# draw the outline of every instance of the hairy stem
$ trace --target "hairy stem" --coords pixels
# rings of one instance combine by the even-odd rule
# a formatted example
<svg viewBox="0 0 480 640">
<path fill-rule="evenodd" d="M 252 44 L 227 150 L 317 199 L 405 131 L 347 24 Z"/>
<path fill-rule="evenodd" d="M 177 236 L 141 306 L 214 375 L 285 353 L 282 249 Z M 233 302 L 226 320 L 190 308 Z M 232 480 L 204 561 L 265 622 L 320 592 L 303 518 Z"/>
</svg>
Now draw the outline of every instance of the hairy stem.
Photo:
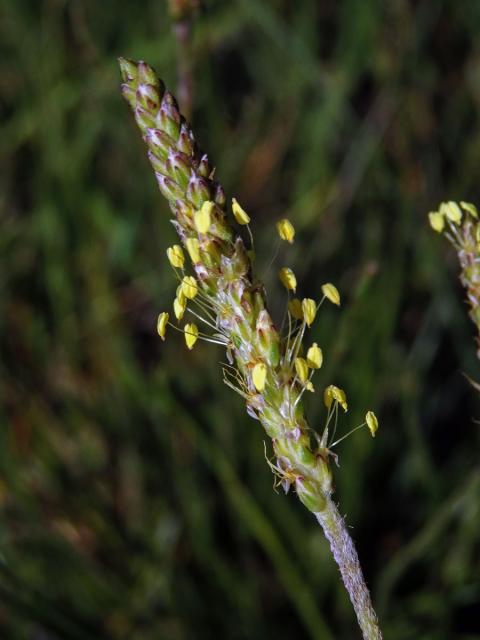
<svg viewBox="0 0 480 640">
<path fill-rule="evenodd" d="M 325 509 L 314 514 L 322 527 L 330 545 L 334 558 L 337 563 L 345 586 L 348 592 L 355 611 L 358 622 L 365 640 L 382 640 L 382 635 L 378 623 L 377 617 L 372 605 L 370 594 L 365 582 L 358 556 L 353 542 L 347 530 L 345 522 L 331 498 L 327 498 Z"/>
</svg>

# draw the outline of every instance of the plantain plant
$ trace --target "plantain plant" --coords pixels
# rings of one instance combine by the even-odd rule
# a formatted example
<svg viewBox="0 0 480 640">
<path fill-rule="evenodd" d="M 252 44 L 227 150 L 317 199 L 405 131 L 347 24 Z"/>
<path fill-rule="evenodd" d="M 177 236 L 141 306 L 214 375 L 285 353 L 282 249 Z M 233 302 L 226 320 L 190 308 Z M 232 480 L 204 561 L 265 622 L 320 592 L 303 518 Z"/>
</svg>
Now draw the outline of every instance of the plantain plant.
<svg viewBox="0 0 480 640">
<path fill-rule="evenodd" d="M 275 477 L 275 482 L 287 492 L 292 488 L 302 503 L 316 518 L 327 538 L 354 608 L 364 639 L 381 639 L 381 633 L 352 539 L 333 499 L 332 460 L 337 459 L 332 449 L 344 436 L 334 441 L 338 414 L 348 410 L 346 393 L 332 383 L 323 390 L 323 398 L 326 409 L 326 422 L 321 434 L 311 429 L 306 421 L 303 402 L 305 392 L 315 393 L 313 375 L 323 365 L 322 349 L 315 343 L 305 345 L 306 335 L 324 301 L 340 306 L 340 294 L 332 283 L 323 283 L 321 300 L 295 297 L 297 282 L 294 272 L 287 265 L 279 270 L 279 279 L 290 294 L 284 330 L 277 330 L 267 309 L 264 286 L 254 275 L 254 249 L 249 215 L 233 197 L 228 213 L 226 195 L 207 156 L 199 152 L 191 129 L 180 113 L 175 100 L 148 64 L 121 58 L 122 92 L 133 111 L 137 125 L 148 148 L 148 155 L 161 192 L 168 201 L 174 216 L 173 221 L 181 243 L 168 248 L 167 257 L 179 281 L 172 312 L 164 311 L 159 315 L 157 329 L 161 338 L 165 339 L 167 330 L 172 327 L 182 332 L 188 349 L 192 349 L 198 340 L 219 344 L 226 350 L 226 361 L 222 366 L 223 381 L 242 397 L 249 415 L 260 422 L 271 441 L 274 456 L 267 460 Z M 280 239 L 292 243 L 296 232 L 290 221 L 284 218 L 276 224 Z M 379 425 L 373 411 L 367 411 L 364 423 L 355 428 L 367 427 L 373 437 Z M 246 246 L 238 230 L 241 226 L 247 228 L 250 247 Z M 179 327 L 186 313 L 190 321 Z"/>
<path fill-rule="evenodd" d="M 432 228 L 438 233 L 444 234 L 454 247 L 457 253 L 461 269 L 460 280 L 467 293 L 467 298 L 470 309 L 469 314 L 477 329 L 477 356 L 480 357 L 480 223 L 477 208 L 472 203 L 450 201 L 441 203 L 438 210 L 429 213 L 429 221 Z"/>
</svg>

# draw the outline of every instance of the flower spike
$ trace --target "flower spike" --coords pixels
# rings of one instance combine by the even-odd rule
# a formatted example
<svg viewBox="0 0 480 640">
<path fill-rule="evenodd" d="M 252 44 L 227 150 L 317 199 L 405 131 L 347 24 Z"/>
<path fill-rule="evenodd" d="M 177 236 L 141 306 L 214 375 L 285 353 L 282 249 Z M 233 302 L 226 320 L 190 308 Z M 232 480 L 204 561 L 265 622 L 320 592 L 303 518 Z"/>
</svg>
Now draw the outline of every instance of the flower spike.
<svg viewBox="0 0 480 640">
<path fill-rule="evenodd" d="M 352 600 L 365 638 L 380 640 L 381 636 L 352 541 L 332 498 L 333 482 L 330 460 L 334 456 L 328 446 L 328 425 L 333 416 L 337 421 L 338 405 L 347 411 L 346 393 L 331 384 L 324 393 L 327 411 L 324 435 L 313 438 L 305 417 L 304 399 L 305 391 L 315 392 L 310 378 L 322 364 L 322 352 L 316 343 L 312 344 L 303 358 L 302 342 L 306 328 L 312 325 L 318 310 L 315 300 L 309 298 L 289 300 L 286 335 L 278 330 L 267 309 L 263 285 L 254 276 L 252 233 L 247 226 L 251 247 L 249 251 L 236 233 L 226 209 L 226 196 L 207 157 L 199 152 L 191 128 L 181 115 L 175 100 L 147 64 L 120 59 L 123 95 L 132 109 L 137 125 L 148 148 L 148 155 L 160 190 L 169 203 L 180 242 L 166 252 L 174 269 L 182 269 L 173 306 L 175 317 L 180 321 L 187 309 L 202 325 L 201 333 L 196 323 L 187 323 L 183 330 L 186 347 L 191 350 L 199 338 L 226 347 L 228 364 L 223 367 L 224 381 L 245 399 L 248 413 L 259 421 L 270 438 L 276 462 L 271 465 L 285 491 L 292 487 L 300 500 L 315 516 L 326 532 Z M 294 227 L 288 219 L 278 221 L 277 232 L 282 240 L 292 244 L 295 234 Z M 279 271 L 280 280 L 288 291 L 296 292 L 297 280 L 292 269 L 285 267 Z M 234 220 L 242 226 L 249 225 L 250 216 L 233 198 L 231 208 Z M 340 304 L 340 296 L 333 284 L 322 286 L 323 295 L 336 305 Z M 163 340 L 170 315 L 163 311 L 157 322 L 158 333 Z M 450 203 L 444 215 L 450 225 L 458 212 Z M 187 267 L 183 248 L 192 264 Z"/>
</svg>

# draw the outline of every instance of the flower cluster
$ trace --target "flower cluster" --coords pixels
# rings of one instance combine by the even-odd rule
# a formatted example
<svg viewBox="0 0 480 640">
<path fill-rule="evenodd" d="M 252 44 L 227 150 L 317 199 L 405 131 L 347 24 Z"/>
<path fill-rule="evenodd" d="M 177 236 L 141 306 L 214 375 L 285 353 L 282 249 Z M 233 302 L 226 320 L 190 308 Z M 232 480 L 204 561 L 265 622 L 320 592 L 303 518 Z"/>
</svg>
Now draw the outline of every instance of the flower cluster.
<svg viewBox="0 0 480 640">
<path fill-rule="evenodd" d="M 122 91 L 130 105 L 148 148 L 148 155 L 162 193 L 167 199 L 174 214 L 173 223 L 182 242 L 167 249 L 167 257 L 177 277 L 178 285 L 173 303 L 173 314 L 179 323 L 187 312 L 193 319 L 181 328 L 170 322 L 170 313 L 165 311 L 159 315 L 157 327 L 160 337 L 164 340 L 169 326 L 183 331 L 187 348 L 192 350 L 198 339 L 224 345 L 227 361 L 223 366 L 224 382 L 244 398 L 248 414 L 259 421 L 272 440 L 275 462 L 270 464 L 285 492 L 293 485 L 302 502 L 313 512 L 321 512 L 333 490 L 329 457 L 333 446 L 343 439 L 333 442 L 339 408 L 346 412 L 348 408 L 345 392 L 335 385 L 328 386 L 323 393 L 327 414 L 325 428 L 321 436 L 309 428 L 304 415 L 303 398 L 304 391 L 315 392 L 312 378 L 323 362 L 323 351 L 314 341 L 304 349 L 304 338 L 324 300 L 340 306 L 340 294 L 332 283 L 321 286 L 322 296 L 318 302 L 311 298 L 290 297 L 297 289 L 297 280 L 291 267 L 282 267 L 278 276 L 288 293 L 285 328 L 278 331 L 267 309 L 262 284 L 255 279 L 251 259 L 253 245 L 247 250 L 241 236 L 234 232 L 234 223 L 246 228 L 251 239 L 250 216 L 234 198 L 231 204 L 231 214 L 227 210 L 225 194 L 206 155 L 198 152 L 192 132 L 180 114 L 173 96 L 166 90 L 148 65 L 120 59 L 123 80 Z M 294 242 L 295 230 L 290 220 L 282 219 L 276 224 L 279 238 L 288 243 Z M 367 426 L 373 437 L 379 425 L 375 415 L 368 412 L 361 427 Z M 187 266 L 186 256 L 190 258 L 191 272 Z"/>
<path fill-rule="evenodd" d="M 462 202 L 458 203 L 450 201 L 441 203 L 438 210 L 429 213 L 429 221 L 432 228 L 439 233 L 443 233 L 452 244 L 456 250 L 461 267 L 460 281 L 466 290 L 470 309 L 470 317 L 477 327 L 480 336 L 480 222 L 477 208 L 472 203 Z M 477 352 L 480 358 L 480 337 L 477 337 Z"/>
</svg>

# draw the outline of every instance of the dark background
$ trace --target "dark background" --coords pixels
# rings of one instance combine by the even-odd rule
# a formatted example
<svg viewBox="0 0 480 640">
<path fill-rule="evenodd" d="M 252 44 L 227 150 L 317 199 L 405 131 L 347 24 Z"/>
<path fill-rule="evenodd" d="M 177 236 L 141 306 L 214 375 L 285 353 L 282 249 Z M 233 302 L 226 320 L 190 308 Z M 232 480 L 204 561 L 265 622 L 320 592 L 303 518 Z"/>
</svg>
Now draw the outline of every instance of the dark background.
<svg viewBox="0 0 480 640">
<path fill-rule="evenodd" d="M 294 496 L 274 493 L 258 424 L 246 416 L 241 400 L 220 382 L 221 349 L 200 343 L 190 354 L 174 331 L 163 344 L 154 331 L 157 313 L 170 307 L 176 284 L 164 255 L 175 236 L 131 115 L 119 92 L 118 54 L 149 61 L 174 91 L 177 83 L 177 46 L 165 1 L 3 0 L 0 21 L 0 92 L 2 121 L 0 143 L 0 632 L 1 638 L 64 639 L 349 639 L 359 637 L 353 614 L 320 529 Z M 453 249 L 428 227 L 426 215 L 443 199 L 479 201 L 480 133 L 480 3 L 475 0 L 302 0 L 208 0 L 195 21 L 191 50 L 195 81 L 193 123 L 199 143 L 210 154 L 230 198 L 234 194 L 250 212 L 260 265 L 269 265 L 277 218 L 287 215 L 297 227 L 297 244 L 284 249 L 266 276 L 270 306 L 280 315 L 286 296 L 276 282 L 276 269 L 286 262 L 296 270 L 302 294 L 318 298 L 322 282 L 334 281 L 343 293 L 343 308 L 323 307 L 311 335 L 324 349 L 325 365 L 317 377 L 317 388 L 333 382 L 347 390 L 351 410 L 341 425 L 343 432 L 361 421 L 365 410 L 374 408 L 382 425 L 375 441 L 360 431 L 341 444 L 336 497 L 350 524 L 387 640 L 480 639 L 480 494 L 478 396 L 463 374 L 479 380 L 479 364 Z M 307 404 L 311 424 L 321 426 L 325 417 L 320 393 Z"/>
</svg>

